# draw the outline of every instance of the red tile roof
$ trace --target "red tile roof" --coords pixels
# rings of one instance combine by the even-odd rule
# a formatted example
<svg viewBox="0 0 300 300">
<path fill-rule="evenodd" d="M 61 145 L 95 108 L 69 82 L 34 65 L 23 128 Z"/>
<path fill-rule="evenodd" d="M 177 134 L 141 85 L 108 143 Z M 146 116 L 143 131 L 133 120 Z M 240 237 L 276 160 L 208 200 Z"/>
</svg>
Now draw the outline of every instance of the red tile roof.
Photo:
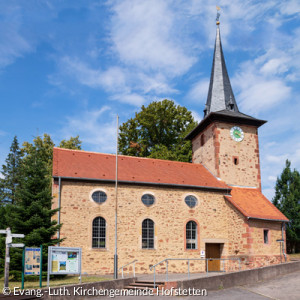
<svg viewBox="0 0 300 300">
<path fill-rule="evenodd" d="M 246 217 L 260 219 L 276 220 L 285 221 L 289 221 L 268 199 L 261 193 L 259 189 L 253 188 L 248 188 L 232 187 L 231 196 L 226 195 L 225 198 L 233 205 Z"/>
<path fill-rule="evenodd" d="M 185 186 L 228 189 L 229 187 L 223 182 L 214 177 L 203 165 L 155 159 L 133 157 L 120 155 L 118 158 L 118 180 L 127 182 L 165 184 Z M 54 148 L 53 153 L 53 177 L 64 177 L 105 180 L 115 180 L 116 159 L 115 155 L 83 151 Z"/>
</svg>

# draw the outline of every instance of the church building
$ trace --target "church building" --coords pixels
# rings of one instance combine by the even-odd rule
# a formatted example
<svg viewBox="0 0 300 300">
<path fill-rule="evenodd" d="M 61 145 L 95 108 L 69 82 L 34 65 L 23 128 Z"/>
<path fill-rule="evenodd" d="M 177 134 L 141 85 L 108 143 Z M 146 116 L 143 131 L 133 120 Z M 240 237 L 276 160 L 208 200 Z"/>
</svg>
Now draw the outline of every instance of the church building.
<svg viewBox="0 0 300 300">
<path fill-rule="evenodd" d="M 82 248 L 82 271 L 91 274 L 110 274 L 114 273 L 115 235 L 115 214 L 117 214 L 117 247 L 119 267 L 136 260 L 136 273 L 150 273 L 149 267 L 167 258 L 219 258 L 227 260 L 212 260 L 207 263 L 203 260 L 191 261 L 190 272 L 199 272 L 230 270 L 238 269 L 237 259 L 240 259 L 242 269 L 252 268 L 280 263 L 286 259 L 285 250 L 285 224 L 289 220 L 261 193 L 261 181 L 258 130 L 266 121 L 255 118 L 240 112 L 233 93 L 224 58 L 218 24 L 208 95 L 203 119 L 194 130 L 189 133 L 186 138 L 192 141 L 193 157 L 192 163 L 180 162 L 118 155 L 118 189 L 115 188 L 116 178 L 116 155 L 54 148 L 53 157 L 53 208 L 61 208 L 54 218 L 62 225 L 58 236 L 64 239 L 60 246 Z M 169 262 L 169 272 L 187 272 L 187 260 Z"/>
</svg>

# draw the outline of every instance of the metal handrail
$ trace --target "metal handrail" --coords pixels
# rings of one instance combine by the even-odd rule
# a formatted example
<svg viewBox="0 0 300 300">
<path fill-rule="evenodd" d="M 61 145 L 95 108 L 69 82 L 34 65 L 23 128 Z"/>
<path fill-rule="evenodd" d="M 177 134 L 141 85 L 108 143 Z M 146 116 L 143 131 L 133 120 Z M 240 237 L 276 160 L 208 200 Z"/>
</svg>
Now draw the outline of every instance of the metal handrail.
<svg viewBox="0 0 300 300">
<path fill-rule="evenodd" d="M 138 260 L 136 258 L 135 260 L 131 262 L 124 265 L 118 269 L 119 272 L 122 268 L 122 278 L 124 278 L 124 273 L 123 269 L 127 266 L 131 264 L 133 264 L 133 274 L 134 276 L 132 277 L 135 277 L 135 264 Z"/>
<path fill-rule="evenodd" d="M 239 272 L 241 269 L 241 259 L 239 258 L 167 258 L 149 267 L 150 271 L 153 269 L 154 269 L 154 274 L 153 272 L 154 278 L 153 282 L 154 284 L 154 288 L 156 287 L 156 283 L 155 285 L 156 279 L 156 275 L 155 270 L 156 266 L 161 264 L 164 262 L 166 262 L 166 281 L 168 281 L 168 261 L 175 260 L 186 260 L 188 263 L 188 278 L 190 278 L 190 260 L 200 260 L 204 261 L 221 260 L 225 261 L 226 260 L 238 260 L 239 262 Z M 208 263 L 206 263 L 206 273 L 208 273 Z"/>
<path fill-rule="evenodd" d="M 167 258 L 159 262 L 154 265 L 150 266 L 150 271 L 155 267 L 160 264 L 167 260 L 172 260 Z"/>
</svg>

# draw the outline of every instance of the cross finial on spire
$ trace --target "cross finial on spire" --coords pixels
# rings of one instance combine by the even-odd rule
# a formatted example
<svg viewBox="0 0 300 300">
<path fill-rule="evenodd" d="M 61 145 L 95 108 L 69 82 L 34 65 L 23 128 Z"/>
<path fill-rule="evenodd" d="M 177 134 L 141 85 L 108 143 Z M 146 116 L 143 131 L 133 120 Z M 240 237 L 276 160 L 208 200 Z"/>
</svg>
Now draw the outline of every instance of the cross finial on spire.
<svg viewBox="0 0 300 300">
<path fill-rule="evenodd" d="M 221 24 L 220 23 L 219 19 L 220 17 L 220 13 L 219 12 L 221 8 L 218 6 L 216 6 L 217 11 L 216 24 L 217 25 Z"/>
</svg>

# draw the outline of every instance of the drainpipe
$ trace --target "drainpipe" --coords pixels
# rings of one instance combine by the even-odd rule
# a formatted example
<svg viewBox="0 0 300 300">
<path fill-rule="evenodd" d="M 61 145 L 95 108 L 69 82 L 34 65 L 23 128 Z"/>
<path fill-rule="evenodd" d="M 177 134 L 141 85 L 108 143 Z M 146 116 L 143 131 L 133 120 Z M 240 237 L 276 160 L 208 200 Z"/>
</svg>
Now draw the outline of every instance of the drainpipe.
<svg viewBox="0 0 300 300">
<path fill-rule="evenodd" d="M 284 236 L 285 227 L 286 225 L 284 221 L 282 224 L 282 239 L 284 242 L 282 244 L 282 252 L 286 263 L 287 259 L 284 246 L 285 243 Z"/>
<path fill-rule="evenodd" d="M 58 190 L 59 188 L 58 195 L 58 210 L 59 208 L 58 213 L 58 225 L 60 225 L 60 217 L 61 201 L 61 177 L 59 177 L 59 186 Z M 60 238 L 60 229 L 58 229 L 57 236 L 58 241 Z M 58 246 L 61 244 L 58 242 L 57 246 Z"/>
</svg>

